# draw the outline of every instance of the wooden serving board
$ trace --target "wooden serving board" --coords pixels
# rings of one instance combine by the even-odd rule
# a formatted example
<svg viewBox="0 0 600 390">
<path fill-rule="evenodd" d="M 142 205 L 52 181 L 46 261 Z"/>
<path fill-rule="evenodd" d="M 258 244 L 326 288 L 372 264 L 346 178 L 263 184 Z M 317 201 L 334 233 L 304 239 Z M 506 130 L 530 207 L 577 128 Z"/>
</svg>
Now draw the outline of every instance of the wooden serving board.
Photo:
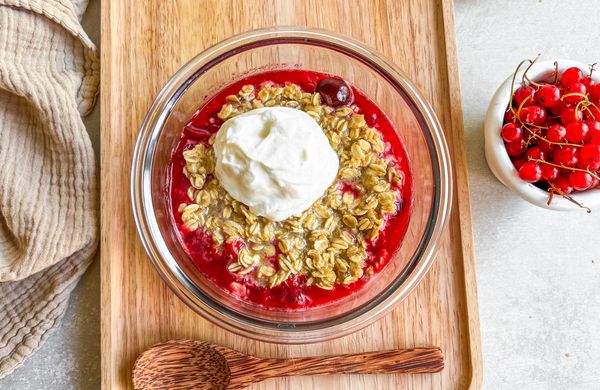
<svg viewBox="0 0 600 390">
<path fill-rule="evenodd" d="M 441 373 L 422 375 L 400 375 L 304 377 L 270 380 L 253 388 L 262 389 L 473 389 L 481 387 L 482 371 L 470 206 L 455 44 L 452 1 L 419 0 L 385 1 L 277 0 L 205 1 L 124 0 L 102 2 L 102 231 L 101 242 L 102 274 L 102 380 L 105 389 L 131 388 L 131 367 L 137 355 L 152 344 L 174 338 L 198 338 L 264 357 L 291 357 L 367 351 L 416 346 L 440 346 L 446 354 L 446 367 Z M 345 34 L 375 48 L 396 63 L 421 90 L 432 105 L 445 129 L 453 158 L 456 181 L 452 217 L 435 264 L 419 287 L 390 314 L 363 330 L 335 341 L 309 345 L 285 346 L 252 341 L 229 333 L 202 319 L 177 298 L 162 281 L 146 257 L 136 233 L 129 198 L 129 180 L 132 152 L 141 122 L 158 91 L 175 71 L 197 53 L 227 37 L 251 29 L 277 25 L 297 25 L 322 28 Z"/>
</svg>

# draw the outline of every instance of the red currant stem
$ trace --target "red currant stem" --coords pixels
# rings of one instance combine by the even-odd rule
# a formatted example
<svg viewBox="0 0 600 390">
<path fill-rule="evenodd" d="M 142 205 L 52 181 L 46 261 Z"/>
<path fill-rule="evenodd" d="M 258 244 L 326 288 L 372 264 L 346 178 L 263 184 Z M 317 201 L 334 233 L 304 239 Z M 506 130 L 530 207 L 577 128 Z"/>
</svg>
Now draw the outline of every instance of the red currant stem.
<svg viewBox="0 0 600 390">
<path fill-rule="evenodd" d="M 550 184 L 551 188 L 550 187 L 549 194 L 547 204 L 549 207 L 553 199 L 554 195 L 554 187 L 553 189 L 552 184 Z"/>
<path fill-rule="evenodd" d="M 530 60 L 530 64 L 528 66 L 525 70 L 522 77 L 522 84 L 526 84 L 525 82 L 526 80 L 531 84 L 537 87 L 538 88 L 542 85 L 535 83 L 528 79 L 527 74 L 530 69 L 537 60 L 539 59 L 540 55 L 539 53 L 533 60 Z"/>
<path fill-rule="evenodd" d="M 583 169 L 572 167 L 568 167 L 561 164 L 557 164 L 549 162 L 545 160 L 533 158 L 529 158 L 530 161 L 547 164 L 552 166 L 569 170 L 574 171 L 578 171 L 585 172 L 589 174 L 598 180 L 600 180 L 600 177 L 596 174 L 592 172 L 588 169 Z"/>
<path fill-rule="evenodd" d="M 522 109 L 523 108 L 525 103 L 532 98 L 530 97 L 532 96 L 526 96 L 523 100 L 519 106 L 517 110 L 517 113 L 519 113 Z"/>
<path fill-rule="evenodd" d="M 575 109 L 573 112 L 573 116 L 575 119 L 576 122 L 578 120 L 577 116 L 577 112 L 581 110 L 581 107 L 586 108 L 591 104 L 595 104 L 589 100 L 586 94 L 585 98 L 575 105 Z"/>
<path fill-rule="evenodd" d="M 523 128 L 525 128 L 528 132 L 528 137 L 526 141 L 525 141 L 527 149 L 530 146 L 531 142 L 532 139 L 536 138 L 537 134 L 533 131 L 524 125 L 523 124 Z"/>
<path fill-rule="evenodd" d="M 563 146 L 571 146 L 580 147 L 583 145 L 567 143 L 554 142 L 550 141 L 544 137 L 537 134 L 532 130 L 528 127 L 534 127 L 540 129 L 546 129 L 549 127 L 539 126 L 532 123 L 527 123 L 523 122 L 518 114 L 519 114 L 524 105 L 531 96 L 527 96 L 521 103 L 518 108 L 515 116 L 522 127 L 526 129 L 530 134 L 533 138 L 537 138 L 545 141 L 551 144 Z M 531 137 L 526 143 L 529 144 Z"/>
<path fill-rule="evenodd" d="M 594 113 L 589 109 L 589 105 L 588 105 L 583 108 L 586 110 L 587 110 L 587 112 L 591 115 L 594 120 L 596 120 Z"/>
<path fill-rule="evenodd" d="M 529 79 L 527 75 L 525 73 L 523 77 L 530 85 L 532 85 L 536 87 L 536 89 L 538 89 L 543 85 Z"/>
<path fill-rule="evenodd" d="M 552 84 L 556 84 L 558 81 L 559 70 L 558 69 L 558 61 L 555 61 L 554 64 L 555 69 L 554 74 L 554 80 Z"/>
<path fill-rule="evenodd" d="M 566 146 L 581 147 L 584 145 L 564 142 L 556 142 L 550 141 L 546 138 L 536 133 L 527 126 L 529 125 L 523 124 L 523 127 L 530 133 L 532 138 L 536 138 L 544 141 L 550 144 L 560 146 Z M 543 129 L 547 128 L 546 127 L 536 126 L 537 127 Z"/>
<path fill-rule="evenodd" d="M 598 120 L 597 119 L 594 114 L 589 108 L 590 105 L 597 109 L 596 110 L 600 111 L 600 108 L 595 104 L 591 101 L 588 100 L 587 102 L 588 102 L 584 107 L 592 117 L 594 120 Z M 599 117 L 598 119 L 600 119 Z"/>
<path fill-rule="evenodd" d="M 527 96 L 523 101 L 519 107 L 515 116 L 522 127 L 526 129 L 530 134 L 533 138 L 537 138 L 545 141 L 551 144 L 563 146 L 571 146 L 580 147 L 583 145 L 576 144 L 556 142 L 550 141 L 544 137 L 539 135 L 528 127 L 534 127 L 540 129 L 548 129 L 548 127 L 535 125 L 534 123 L 526 123 L 522 121 L 518 114 L 521 110 L 524 104 L 531 96 Z"/>
<path fill-rule="evenodd" d="M 561 96 L 561 101 L 564 101 L 564 99 L 573 96 L 579 96 L 584 98 L 585 99 L 579 102 L 580 103 L 584 101 L 588 99 L 586 94 L 578 93 L 569 93 Z"/>
<path fill-rule="evenodd" d="M 519 115 L 524 105 L 530 98 L 530 96 L 527 96 L 521 103 L 518 108 L 515 114 L 514 115 L 517 119 L 521 126 L 527 130 L 530 134 L 535 136 L 536 134 L 526 126 L 529 126 L 521 120 L 520 115 Z M 526 147 L 527 145 L 528 147 L 532 137 L 530 136 L 526 142 Z M 531 123 L 530 125 L 532 126 L 536 126 L 535 124 Z M 511 105 L 512 103 L 512 98 L 511 100 Z"/>
<path fill-rule="evenodd" d="M 514 114 L 515 112 L 513 108 L 513 107 L 514 85 L 516 80 L 517 75 L 520 69 L 526 62 L 530 62 L 531 64 L 531 60 L 528 59 L 521 61 L 518 65 L 514 73 L 513 74 L 511 85 L 510 98 L 510 102 L 509 107 L 510 111 Z"/>
<path fill-rule="evenodd" d="M 537 125 L 534 123 L 523 123 L 521 120 L 520 123 L 524 126 L 528 126 L 533 127 L 538 129 L 542 129 L 542 130 L 550 128 L 547 126 L 543 126 Z"/>
<path fill-rule="evenodd" d="M 594 70 L 595 70 L 595 65 L 596 67 L 597 63 L 592 63 L 594 64 L 589 65 L 589 76 L 587 76 L 591 78 Z"/>
<path fill-rule="evenodd" d="M 529 79 L 527 75 L 525 73 L 523 76 L 524 80 L 526 80 L 529 84 L 534 86 L 535 88 L 536 86 L 536 90 L 540 88 L 543 85 Z"/>
<path fill-rule="evenodd" d="M 552 197 L 552 193 L 555 192 L 559 194 L 564 198 L 580 207 L 584 209 L 588 212 L 586 213 L 591 213 L 591 209 L 590 208 L 575 200 L 574 198 L 567 194 L 558 187 L 551 183 L 548 184 L 550 184 L 551 192 L 549 196 L 549 200 L 547 204 L 549 205 Z"/>
</svg>

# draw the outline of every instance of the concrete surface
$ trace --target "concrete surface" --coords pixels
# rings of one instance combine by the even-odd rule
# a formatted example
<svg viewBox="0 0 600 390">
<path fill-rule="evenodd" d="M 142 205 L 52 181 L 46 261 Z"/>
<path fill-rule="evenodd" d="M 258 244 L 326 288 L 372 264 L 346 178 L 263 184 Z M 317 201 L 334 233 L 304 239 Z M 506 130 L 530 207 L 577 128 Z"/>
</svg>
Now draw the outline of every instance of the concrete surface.
<svg viewBox="0 0 600 390">
<path fill-rule="evenodd" d="M 488 102 L 496 88 L 522 59 L 534 57 L 539 51 L 545 59 L 568 58 L 585 62 L 600 62 L 600 30 L 598 1 L 592 0 L 522 0 L 500 1 L 456 0 L 456 22 L 466 139 L 468 152 L 478 270 L 479 300 L 485 371 L 484 388 L 491 390 L 517 389 L 538 390 L 594 390 L 600 387 L 600 209 L 589 215 L 584 212 L 564 213 L 550 212 L 531 206 L 506 189 L 492 176 L 484 160 L 482 125 Z M 18 370 L 0 382 L 1 389 L 98 389 L 100 384 L 99 329 L 99 264 L 95 262 L 74 293 L 71 304 L 61 327 L 50 337 L 45 345 Z M 88 30 L 97 43 L 100 0 L 92 0 L 87 24 Z M 98 109 L 88 123 L 92 137 L 98 147 Z"/>
<path fill-rule="evenodd" d="M 483 122 L 489 101 L 495 90 L 521 60 L 541 54 L 544 59 L 567 58 L 587 63 L 600 62 L 600 30 L 598 0 L 529 0 L 492 1 L 456 0 L 456 24 L 466 140 L 469 161 L 478 279 L 481 328 L 484 358 L 484 389 L 571 390 L 600 389 L 600 209 L 587 214 L 583 211 L 564 213 L 547 211 L 530 205 L 512 193 L 493 177 L 485 162 L 483 150 Z"/>
</svg>

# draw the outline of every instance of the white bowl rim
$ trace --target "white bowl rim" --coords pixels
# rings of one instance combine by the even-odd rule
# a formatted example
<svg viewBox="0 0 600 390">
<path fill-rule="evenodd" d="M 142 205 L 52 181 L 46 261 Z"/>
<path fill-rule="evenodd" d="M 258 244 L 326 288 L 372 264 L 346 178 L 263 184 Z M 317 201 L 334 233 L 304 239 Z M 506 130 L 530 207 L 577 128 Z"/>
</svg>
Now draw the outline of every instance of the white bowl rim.
<svg viewBox="0 0 600 390">
<path fill-rule="evenodd" d="M 500 182 L 526 200 L 535 205 L 547 209 L 562 211 L 568 211 L 581 210 L 577 205 L 560 196 L 555 196 L 548 206 L 548 192 L 520 179 L 516 170 L 507 152 L 500 134 L 504 119 L 505 112 L 509 102 L 513 75 L 511 74 L 499 87 L 492 98 L 488 108 L 484 125 L 485 147 L 485 154 L 488 165 Z M 529 79 L 535 79 L 555 69 L 555 62 L 558 63 L 559 73 L 570 67 L 578 67 L 583 70 L 590 67 L 585 63 L 569 60 L 558 59 L 545 61 L 535 62 L 528 71 Z M 600 206 L 600 194 L 596 191 L 588 191 L 574 194 L 577 201 L 590 208 Z M 600 72 L 592 73 L 592 79 L 596 82 L 600 82 Z M 525 69 L 521 69 L 515 79 L 516 87 Z"/>
</svg>

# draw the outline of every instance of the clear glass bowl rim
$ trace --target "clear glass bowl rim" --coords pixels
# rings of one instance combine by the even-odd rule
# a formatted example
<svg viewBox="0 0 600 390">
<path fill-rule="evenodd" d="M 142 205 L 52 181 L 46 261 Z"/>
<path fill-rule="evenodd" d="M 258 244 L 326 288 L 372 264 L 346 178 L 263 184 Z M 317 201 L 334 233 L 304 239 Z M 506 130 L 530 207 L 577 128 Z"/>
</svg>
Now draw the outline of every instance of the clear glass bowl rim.
<svg viewBox="0 0 600 390">
<path fill-rule="evenodd" d="M 267 342 L 290 344 L 298 344 L 324 341 L 349 334 L 377 320 L 393 308 L 395 304 L 406 298 L 422 279 L 432 265 L 443 232 L 448 222 L 452 201 L 452 173 L 448 147 L 440 124 L 433 110 L 415 87 L 398 68 L 376 52 L 349 38 L 327 31 L 294 27 L 273 28 L 254 30 L 224 40 L 198 54 L 173 75 L 161 90 L 144 118 L 133 154 L 131 170 L 131 201 L 137 231 L 148 257 L 162 278 L 173 292 L 199 315 L 223 328 L 240 335 Z M 427 227 L 419 246 L 405 269 L 383 293 L 358 310 L 340 317 L 297 326 L 293 324 L 251 319 L 227 308 L 212 299 L 194 284 L 183 271 L 170 253 L 161 235 L 153 209 L 151 191 L 151 177 L 153 158 L 161 129 L 177 101 L 203 72 L 225 59 L 242 51 L 267 45 L 289 43 L 313 45 L 343 53 L 367 65 L 393 85 L 411 107 L 422 128 L 428 146 L 433 168 L 433 203 Z"/>
</svg>

